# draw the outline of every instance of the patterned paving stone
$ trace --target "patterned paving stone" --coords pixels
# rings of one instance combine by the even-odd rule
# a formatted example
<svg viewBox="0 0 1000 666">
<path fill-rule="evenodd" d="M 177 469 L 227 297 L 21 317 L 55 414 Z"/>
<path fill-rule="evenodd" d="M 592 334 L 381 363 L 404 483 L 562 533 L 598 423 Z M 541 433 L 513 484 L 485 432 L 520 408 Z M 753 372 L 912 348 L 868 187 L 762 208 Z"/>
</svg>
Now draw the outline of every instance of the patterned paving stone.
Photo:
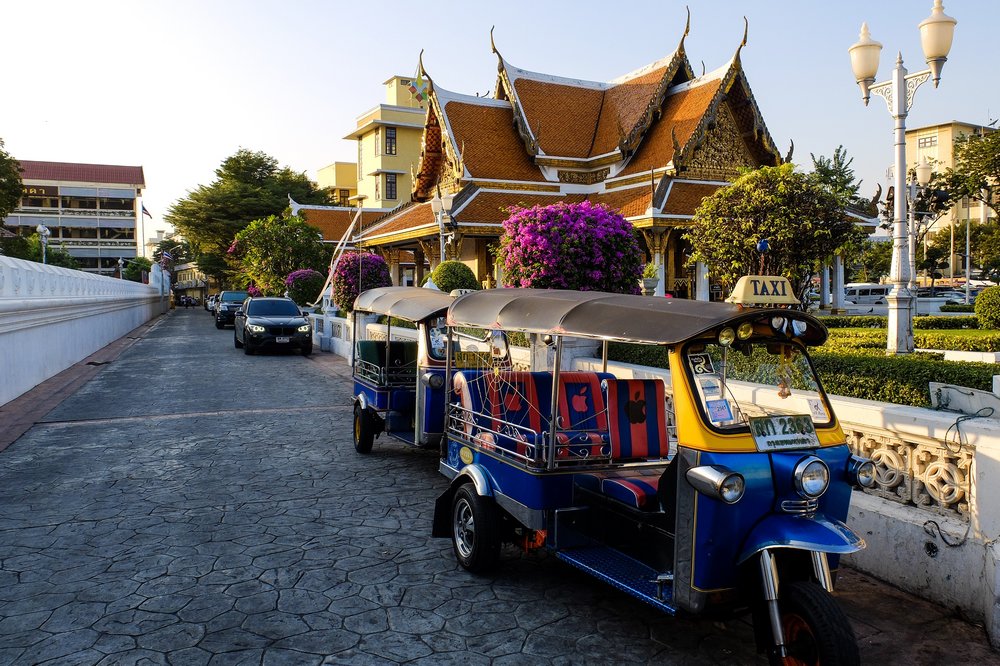
<svg viewBox="0 0 1000 666">
<path fill-rule="evenodd" d="M 638 602 L 543 555 L 526 557 L 509 550 L 495 576 L 476 577 L 458 567 L 448 542 L 429 537 L 434 499 L 445 486 L 433 451 L 411 449 L 380 438 L 371 456 L 357 456 L 350 443 L 351 412 L 344 364 L 328 356 L 262 355 L 247 357 L 232 349 L 231 331 L 216 331 L 208 315 L 196 309 L 173 313 L 0 455 L 0 664 L 253 664 L 445 664 L 546 665 L 578 663 L 759 664 L 747 621 L 714 622 L 658 616 Z M 885 664 L 902 654 L 889 633 L 868 622 L 864 636 Z M 928 605 L 919 615 L 923 627 L 958 621 Z M 184 378 L 141 391 L 151 377 Z M 985 647 L 972 662 L 989 663 L 997 657 Z M 975 629 L 963 625 L 968 645 L 975 645 Z"/>
</svg>

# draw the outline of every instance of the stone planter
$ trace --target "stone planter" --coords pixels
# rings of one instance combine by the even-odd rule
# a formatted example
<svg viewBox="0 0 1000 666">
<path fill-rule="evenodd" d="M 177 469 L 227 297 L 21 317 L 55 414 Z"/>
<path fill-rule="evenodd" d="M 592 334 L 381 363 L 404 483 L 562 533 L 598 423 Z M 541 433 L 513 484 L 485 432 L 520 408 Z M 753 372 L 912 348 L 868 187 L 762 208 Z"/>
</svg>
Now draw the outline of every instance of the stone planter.
<svg viewBox="0 0 1000 666">
<path fill-rule="evenodd" d="M 657 286 L 659 282 L 659 278 L 640 278 L 640 286 L 642 290 L 642 295 L 650 296 L 654 295 Z"/>
</svg>

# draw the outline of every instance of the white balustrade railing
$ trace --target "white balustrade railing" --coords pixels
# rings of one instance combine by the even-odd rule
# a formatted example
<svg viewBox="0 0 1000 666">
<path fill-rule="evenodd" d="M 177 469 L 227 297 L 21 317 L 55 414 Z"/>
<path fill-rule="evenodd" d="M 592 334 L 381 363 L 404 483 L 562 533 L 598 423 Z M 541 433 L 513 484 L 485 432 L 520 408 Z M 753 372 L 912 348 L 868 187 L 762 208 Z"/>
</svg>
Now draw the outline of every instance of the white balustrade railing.
<svg viewBox="0 0 1000 666">
<path fill-rule="evenodd" d="M 165 311 L 169 286 L 164 279 L 162 288 L 54 266 L 0 256 L 0 406 L 97 351 L 106 345 Z"/>
</svg>

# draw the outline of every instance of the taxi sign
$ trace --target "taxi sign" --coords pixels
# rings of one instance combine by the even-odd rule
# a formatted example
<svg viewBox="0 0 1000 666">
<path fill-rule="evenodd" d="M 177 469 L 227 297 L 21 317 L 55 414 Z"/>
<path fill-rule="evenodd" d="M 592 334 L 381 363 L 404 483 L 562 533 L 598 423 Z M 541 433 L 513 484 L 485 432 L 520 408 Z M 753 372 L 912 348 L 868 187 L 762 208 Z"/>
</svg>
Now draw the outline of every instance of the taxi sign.
<svg viewBox="0 0 1000 666">
<path fill-rule="evenodd" d="M 788 279 L 781 276 L 742 276 L 737 282 L 727 302 L 739 304 L 797 305 L 799 301 L 795 296 L 791 285 Z"/>
</svg>

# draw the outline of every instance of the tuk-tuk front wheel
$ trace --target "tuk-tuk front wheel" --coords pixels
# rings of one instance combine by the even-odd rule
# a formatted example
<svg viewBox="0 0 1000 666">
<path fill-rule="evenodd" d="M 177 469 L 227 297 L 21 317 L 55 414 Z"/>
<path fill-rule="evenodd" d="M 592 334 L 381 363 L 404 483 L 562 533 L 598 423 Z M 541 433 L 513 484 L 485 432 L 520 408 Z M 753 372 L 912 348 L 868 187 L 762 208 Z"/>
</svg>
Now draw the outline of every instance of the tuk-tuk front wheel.
<svg viewBox="0 0 1000 666">
<path fill-rule="evenodd" d="M 355 404 L 354 411 L 353 429 L 352 430 L 354 447 L 358 453 L 367 454 L 371 452 L 374 439 L 374 426 L 372 418 L 367 409 L 362 408 L 361 404 Z"/>
<path fill-rule="evenodd" d="M 794 665 L 854 666 L 861 663 L 856 639 L 848 619 L 839 605 L 829 593 L 814 582 L 795 581 L 782 584 L 779 605 L 782 627 L 788 656 L 783 659 L 772 655 L 771 664 Z"/>
<path fill-rule="evenodd" d="M 496 506 L 491 498 L 478 495 L 472 484 L 464 484 L 455 493 L 452 504 L 452 532 L 454 552 L 460 564 L 466 569 L 474 573 L 483 573 L 492 569 L 498 561 L 500 549 L 499 518 Z"/>
</svg>

